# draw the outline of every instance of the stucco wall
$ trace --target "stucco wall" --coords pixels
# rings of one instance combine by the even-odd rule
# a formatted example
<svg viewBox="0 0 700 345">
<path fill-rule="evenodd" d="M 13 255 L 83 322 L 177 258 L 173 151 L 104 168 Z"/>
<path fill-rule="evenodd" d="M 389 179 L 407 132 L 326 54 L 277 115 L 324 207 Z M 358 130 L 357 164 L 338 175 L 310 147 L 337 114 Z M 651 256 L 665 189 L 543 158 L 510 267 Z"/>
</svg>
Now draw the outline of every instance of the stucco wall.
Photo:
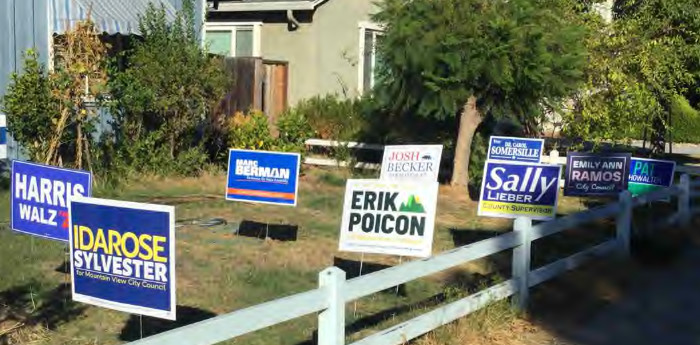
<svg viewBox="0 0 700 345">
<path fill-rule="evenodd" d="M 289 83 L 288 88 L 289 104 L 293 105 L 302 99 L 321 94 L 333 93 L 344 94 L 350 97 L 356 96 L 358 87 L 359 33 L 359 22 L 370 20 L 370 14 L 376 11 L 375 0 L 330 0 L 318 7 L 311 23 L 303 23 L 296 31 L 289 31 L 286 23 L 264 23 L 261 36 L 261 51 L 264 59 L 281 60 L 289 62 Z"/>
</svg>

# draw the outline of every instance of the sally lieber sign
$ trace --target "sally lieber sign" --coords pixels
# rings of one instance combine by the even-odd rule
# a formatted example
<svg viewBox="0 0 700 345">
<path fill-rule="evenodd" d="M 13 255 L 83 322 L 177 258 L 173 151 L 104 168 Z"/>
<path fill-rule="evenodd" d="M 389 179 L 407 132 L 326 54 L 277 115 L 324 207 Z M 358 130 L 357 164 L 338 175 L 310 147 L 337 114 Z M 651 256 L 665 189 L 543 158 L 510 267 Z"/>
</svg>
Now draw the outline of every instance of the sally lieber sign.
<svg viewBox="0 0 700 345">
<path fill-rule="evenodd" d="M 420 257 L 427 257 L 431 255 L 438 190 L 438 182 L 407 182 L 376 180 L 348 180 L 345 195 L 339 249 L 345 251 Z"/>
<path fill-rule="evenodd" d="M 174 207 L 91 198 L 75 197 L 70 201 L 70 251 L 73 300 L 134 314 L 145 315 L 172 320 L 176 319 Z"/>
<path fill-rule="evenodd" d="M 296 206 L 300 159 L 300 155 L 296 153 L 290 153 L 259 151 L 240 150 L 231 149 L 229 155 L 228 175 L 227 184 L 226 199 L 240 201 Z"/>
<path fill-rule="evenodd" d="M 398 145 L 396 146 L 385 146 L 381 169 L 380 179 L 397 181 L 406 180 L 437 181 L 439 172 L 443 145 Z"/>
<path fill-rule="evenodd" d="M 575 153 L 571 152 L 567 154 L 566 182 L 564 190 L 564 194 L 568 196 L 590 196 L 615 195 L 627 189 L 629 173 L 629 168 L 631 155 L 628 153 L 612 153 L 604 154 L 582 153 Z"/>
<path fill-rule="evenodd" d="M 558 195 L 559 182 L 561 169 L 559 165 L 551 165 L 528 163 L 500 162 L 487 161 L 485 165 L 478 210 L 478 215 L 508 218 L 514 218 L 524 216 L 534 219 L 543 220 L 555 218 Z"/>
<path fill-rule="evenodd" d="M 672 161 L 637 158 L 632 158 L 631 161 L 629 175 L 628 190 L 634 195 L 641 195 L 658 189 L 670 187 L 673 181 L 676 163 Z"/>
<path fill-rule="evenodd" d="M 16 231 L 36 236 L 68 242 L 69 231 L 68 202 L 72 196 L 91 196 L 91 176 L 89 172 L 67 169 L 19 161 L 12 161 L 11 184 L 11 228 Z"/>
<path fill-rule="evenodd" d="M 544 145 L 544 139 L 533 139 L 509 137 L 492 136 L 489 143 L 488 160 L 525 162 L 534 163 L 540 163 Z"/>
</svg>

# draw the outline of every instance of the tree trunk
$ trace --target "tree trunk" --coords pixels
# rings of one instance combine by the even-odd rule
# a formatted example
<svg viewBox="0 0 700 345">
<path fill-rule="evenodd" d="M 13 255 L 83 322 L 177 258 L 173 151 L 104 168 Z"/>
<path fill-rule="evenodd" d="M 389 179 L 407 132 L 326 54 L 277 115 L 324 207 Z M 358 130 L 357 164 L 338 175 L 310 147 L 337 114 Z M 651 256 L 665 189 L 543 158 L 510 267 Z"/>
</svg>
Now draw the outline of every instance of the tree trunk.
<svg viewBox="0 0 700 345">
<path fill-rule="evenodd" d="M 452 187 L 467 188 L 469 181 L 469 163 L 472 143 L 477 127 L 484 120 L 477 107 L 477 99 L 472 95 L 464 106 L 460 116 L 459 127 L 453 164 L 453 171 L 451 183 Z"/>
</svg>

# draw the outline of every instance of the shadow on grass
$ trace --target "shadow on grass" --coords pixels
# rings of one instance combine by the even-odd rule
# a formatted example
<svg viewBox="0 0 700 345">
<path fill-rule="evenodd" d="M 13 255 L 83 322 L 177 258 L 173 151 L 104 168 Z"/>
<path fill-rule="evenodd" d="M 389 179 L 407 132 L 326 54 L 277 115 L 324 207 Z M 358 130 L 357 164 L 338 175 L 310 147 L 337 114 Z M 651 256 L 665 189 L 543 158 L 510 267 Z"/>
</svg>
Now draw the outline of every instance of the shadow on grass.
<svg viewBox="0 0 700 345">
<path fill-rule="evenodd" d="M 73 321 L 82 315 L 88 307 L 72 302 L 71 297 L 71 288 L 69 284 L 62 284 L 48 291 L 36 291 L 41 284 L 37 282 L 31 282 L 26 284 L 13 287 L 4 291 L 0 292 L 0 324 L 7 322 L 21 323 L 23 327 L 29 327 L 40 326 L 47 329 L 52 330 L 63 324 Z M 4 344 L 9 341 L 10 332 L 0 334 L 0 344 Z"/>
<path fill-rule="evenodd" d="M 506 231 L 478 230 L 480 229 L 460 229 L 451 228 L 449 231 L 452 237 L 454 246 L 456 247 L 460 247 L 474 243 L 494 237 L 501 235 Z"/>
<path fill-rule="evenodd" d="M 263 239 L 268 238 L 279 241 L 297 241 L 298 235 L 298 225 L 280 224 L 271 224 L 252 221 L 247 220 L 243 220 L 238 227 L 237 235 L 242 236 Z"/>
<path fill-rule="evenodd" d="M 132 315 L 127 321 L 120 334 L 119 339 L 123 341 L 132 341 L 139 340 L 141 336 L 146 337 L 202 321 L 217 316 L 213 312 L 193 307 L 177 305 L 176 310 L 177 320 L 173 321 L 144 316 Z"/>
</svg>

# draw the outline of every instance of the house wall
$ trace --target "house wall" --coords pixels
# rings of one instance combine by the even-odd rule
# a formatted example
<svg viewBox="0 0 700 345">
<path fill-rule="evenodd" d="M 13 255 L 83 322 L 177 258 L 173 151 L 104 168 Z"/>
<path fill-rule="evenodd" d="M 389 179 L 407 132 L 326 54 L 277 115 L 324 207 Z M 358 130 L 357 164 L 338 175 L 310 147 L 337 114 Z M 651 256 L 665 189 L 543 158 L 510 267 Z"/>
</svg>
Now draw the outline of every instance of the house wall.
<svg viewBox="0 0 700 345">
<path fill-rule="evenodd" d="M 360 39 L 359 34 L 359 22 L 370 21 L 370 15 L 376 11 L 375 0 L 330 0 L 318 7 L 311 22 L 303 23 L 296 31 L 289 31 L 286 23 L 266 23 L 262 26 L 261 43 L 262 55 L 264 59 L 288 61 L 289 65 L 289 83 L 288 88 L 289 104 L 293 105 L 302 99 L 330 93 L 336 93 L 350 97 L 358 96 L 358 67 Z"/>
</svg>

